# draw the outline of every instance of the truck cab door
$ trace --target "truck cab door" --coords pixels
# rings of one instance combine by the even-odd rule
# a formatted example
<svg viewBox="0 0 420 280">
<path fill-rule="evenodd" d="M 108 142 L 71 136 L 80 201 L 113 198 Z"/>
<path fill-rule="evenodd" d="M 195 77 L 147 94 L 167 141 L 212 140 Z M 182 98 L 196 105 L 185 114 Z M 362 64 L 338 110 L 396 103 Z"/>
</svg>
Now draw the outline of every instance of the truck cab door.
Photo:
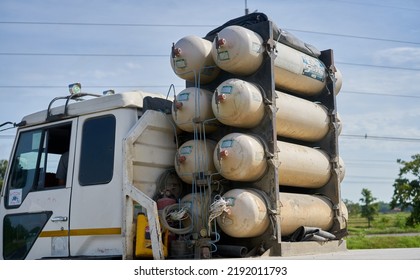
<svg viewBox="0 0 420 280">
<path fill-rule="evenodd" d="M 76 120 L 67 120 L 51 124 L 27 128 L 19 130 L 14 146 L 14 151 L 10 160 L 0 204 L 0 230 L 2 238 L 0 242 L 0 258 L 7 259 L 34 259 L 69 256 L 69 215 L 72 179 L 74 157 L 70 156 L 66 159 L 66 155 L 74 155 L 74 146 L 76 135 Z M 59 175 L 60 170 L 64 170 L 64 177 Z M 59 165 L 65 165 L 62 169 Z"/>
</svg>

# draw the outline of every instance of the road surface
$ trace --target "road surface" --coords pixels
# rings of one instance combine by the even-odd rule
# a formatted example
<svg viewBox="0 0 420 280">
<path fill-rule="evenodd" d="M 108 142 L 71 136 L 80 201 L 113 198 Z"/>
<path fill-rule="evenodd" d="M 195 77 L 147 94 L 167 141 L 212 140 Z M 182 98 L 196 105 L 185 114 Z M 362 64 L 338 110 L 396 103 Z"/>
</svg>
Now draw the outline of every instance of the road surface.
<svg viewBox="0 0 420 280">
<path fill-rule="evenodd" d="M 352 250 L 312 255 L 306 255 L 286 257 L 280 257 L 281 259 L 290 260 L 420 260 L 420 248 L 392 248 L 390 249 L 374 249 Z"/>
</svg>

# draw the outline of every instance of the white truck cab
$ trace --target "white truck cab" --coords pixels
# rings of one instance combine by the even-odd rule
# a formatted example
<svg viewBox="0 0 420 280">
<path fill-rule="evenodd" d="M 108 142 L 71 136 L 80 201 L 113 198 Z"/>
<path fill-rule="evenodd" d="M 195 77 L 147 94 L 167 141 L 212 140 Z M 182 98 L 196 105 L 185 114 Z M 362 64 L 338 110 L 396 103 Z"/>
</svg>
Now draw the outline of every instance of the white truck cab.
<svg viewBox="0 0 420 280">
<path fill-rule="evenodd" d="M 90 99 L 84 101 L 68 104 L 69 99 L 75 99 L 75 95 L 67 97 L 66 105 L 25 116 L 22 121 L 23 125 L 18 129 L 0 201 L 0 230 L 2 238 L 0 245 L 0 259 L 80 258 L 121 258 L 123 254 L 123 174 L 124 156 L 123 151 L 124 139 L 143 115 L 143 101 L 146 96 L 159 96 L 140 92 L 129 92 Z M 155 180 L 154 176 L 167 166 L 172 166 L 175 147 L 172 139 L 163 138 L 170 153 L 167 160 L 156 167 L 150 179 L 145 176 L 139 184 L 152 189 Z M 64 170 L 66 174 L 60 176 L 60 169 Z M 153 112 L 162 116 L 166 113 Z M 163 116 L 164 126 L 168 124 Z M 64 169 L 60 167 L 64 163 Z"/>
</svg>

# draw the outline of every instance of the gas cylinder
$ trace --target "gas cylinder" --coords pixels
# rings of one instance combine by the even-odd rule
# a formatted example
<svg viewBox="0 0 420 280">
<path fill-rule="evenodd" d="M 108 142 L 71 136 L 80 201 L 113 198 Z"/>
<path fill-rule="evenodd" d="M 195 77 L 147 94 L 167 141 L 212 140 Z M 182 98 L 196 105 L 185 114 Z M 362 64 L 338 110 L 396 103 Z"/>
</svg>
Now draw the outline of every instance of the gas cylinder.
<svg viewBox="0 0 420 280">
<path fill-rule="evenodd" d="M 176 172 L 181 179 L 183 181 L 189 184 L 192 184 L 196 175 L 207 175 L 215 173 L 216 171 L 213 161 L 213 155 L 216 144 L 216 142 L 211 140 L 189 140 L 180 146 L 176 154 L 174 163 Z"/>
<path fill-rule="evenodd" d="M 225 81 L 218 86 L 213 95 L 211 104 L 213 113 L 221 123 L 231 126 L 247 128 L 251 128 L 257 126 L 261 121 L 264 116 L 264 102 L 259 88 L 253 84 L 239 79 L 233 78 Z"/>
<path fill-rule="evenodd" d="M 326 109 L 322 105 L 278 91 L 276 91 L 277 98 L 276 99 L 276 127 L 277 135 L 294 139 L 312 142 L 320 140 L 328 134 L 329 128 L 330 118 Z M 212 109 L 214 114 L 219 121 L 226 125 L 245 128 L 251 128 L 256 126 L 260 123 L 264 116 L 264 103 L 261 91 L 256 85 L 239 79 L 233 78 L 225 81 L 219 85 L 214 94 L 212 100 Z"/>
<path fill-rule="evenodd" d="M 340 68 L 334 67 L 336 68 L 335 77 L 336 81 L 335 82 L 335 94 L 337 95 L 340 91 L 342 87 L 343 78 L 342 77 L 342 72 L 338 69 Z"/>
<path fill-rule="evenodd" d="M 228 211 L 223 212 L 223 214 L 217 218 L 217 222 L 223 232 L 232 237 L 240 238 L 255 237 L 264 233 L 268 227 L 270 222 L 264 199 L 259 193 L 254 190 L 248 189 L 232 189 L 225 193 L 223 196 L 227 203 Z"/>
<path fill-rule="evenodd" d="M 281 207 L 280 212 L 281 236 L 287 236 L 293 233 L 301 226 L 316 227 L 327 231 L 332 228 L 334 215 L 331 202 L 328 198 L 318 195 L 287 193 L 280 192 L 280 203 Z"/>
<path fill-rule="evenodd" d="M 298 94 L 309 96 L 317 95 L 322 92 L 326 85 L 327 71 L 323 62 L 316 58 L 308 55 L 276 41 L 275 45 L 274 76 L 276 89 L 288 91 Z M 244 27 L 234 25 L 226 27 L 220 31 L 213 41 L 213 45 L 211 53 L 216 64 L 222 69 L 228 72 L 238 75 L 250 75 L 256 72 L 262 64 L 264 53 L 264 47 L 262 38 L 259 34 Z M 336 76 L 336 94 L 341 86 L 341 72 Z"/>
<path fill-rule="evenodd" d="M 252 189 L 232 189 L 225 193 L 223 197 L 227 204 L 227 210 L 217 218 L 217 222 L 222 231 L 232 237 L 242 238 L 249 237 L 255 237 L 264 233 L 268 228 L 270 221 L 268 216 L 267 207 L 262 193 Z M 281 236 L 287 236 L 293 233 L 301 226 L 316 227 L 327 231 L 332 228 L 334 215 L 331 201 L 324 196 L 281 192 L 279 196 L 279 205 L 281 205 L 280 216 Z M 341 203 L 340 206 L 344 219 L 346 216 L 346 212 Z"/>
<path fill-rule="evenodd" d="M 311 142 L 319 141 L 325 137 L 329 130 L 330 118 L 326 109 L 322 105 L 278 91 L 276 91 L 277 96 L 276 103 L 277 110 L 276 113 L 276 127 L 277 135 L 289 138 Z"/>
<path fill-rule="evenodd" d="M 212 93 L 210 91 L 200 88 L 190 87 L 181 91 L 176 97 L 176 99 L 173 104 L 172 117 L 177 126 L 183 131 L 194 132 L 194 128 L 200 129 L 204 123 L 205 132 L 212 132 L 216 130 L 216 124 L 217 125 L 213 119 L 215 119 L 211 106 Z"/>
<path fill-rule="evenodd" d="M 192 222 L 193 226 L 193 232 L 199 232 L 207 225 L 203 222 L 203 218 L 202 216 L 205 210 L 208 206 L 208 200 L 203 194 L 199 193 L 191 193 L 184 196 L 181 200 L 180 205 L 189 207 L 189 217 L 182 222 L 185 227 L 189 227 Z"/>
<path fill-rule="evenodd" d="M 212 43 L 209 41 L 194 35 L 192 35 L 181 38 L 178 42 L 173 45 L 170 60 L 172 68 L 176 75 L 185 80 L 199 84 L 203 84 L 208 83 L 215 79 L 220 71 L 220 70 L 216 65 L 211 54 Z"/>
<path fill-rule="evenodd" d="M 238 181 L 255 181 L 262 177 L 267 167 L 264 148 L 260 139 L 254 136 L 241 133 L 232 133 L 225 136 L 217 143 L 217 147 L 214 151 L 213 159 L 216 170 L 226 179 Z"/>
<path fill-rule="evenodd" d="M 214 152 L 213 158 L 215 167 L 222 176 L 229 180 L 246 182 L 255 181 L 262 177 L 267 167 L 264 147 L 261 140 L 254 136 L 241 133 L 232 133 L 225 136 L 218 142 Z M 328 155 L 322 150 L 277 140 L 279 167 L 278 171 L 279 177 L 279 185 L 308 188 L 319 188 L 325 185 L 329 180 L 331 176 L 331 167 Z"/>
<path fill-rule="evenodd" d="M 340 135 L 342 131 L 343 127 L 343 123 L 341 117 L 341 116 L 337 111 L 337 116 L 336 114 L 337 120 L 337 124 L 338 128 L 337 126 L 338 135 Z"/>
<path fill-rule="evenodd" d="M 346 171 L 346 169 L 344 161 L 340 155 L 339 158 L 339 163 L 338 165 L 340 174 L 339 172 L 339 179 L 341 183 L 344 179 Z"/>
<path fill-rule="evenodd" d="M 279 152 L 279 185 L 310 188 L 318 188 L 324 186 L 329 180 L 331 176 L 331 167 L 328 155 L 322 150 L 300 145 L 290 143 L 282 141 L 277 141 Z"/>
<path fill-rule="evenodd" d="M 264 48 L 262 44 L 263 40 L 259 34 L 240 26 L 233 25 L 225 28 L 220 31 L 213 41 L 211 52 L 214 61 L 220 68 L 228 72 L 238 75 L 249 75 L 254 73 L 261 66 L 263 59 L 263 54 Z"/>
</svg>

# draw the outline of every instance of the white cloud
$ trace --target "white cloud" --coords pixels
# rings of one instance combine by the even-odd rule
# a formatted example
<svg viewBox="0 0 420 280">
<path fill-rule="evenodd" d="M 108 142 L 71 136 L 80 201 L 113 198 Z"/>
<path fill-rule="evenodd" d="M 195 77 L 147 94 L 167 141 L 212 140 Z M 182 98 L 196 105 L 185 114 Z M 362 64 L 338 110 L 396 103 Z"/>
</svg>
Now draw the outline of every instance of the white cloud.
<svg viewBox="0 0 420 280">
<path fill-rule="evenodd" d="M 377 52 L 374 56 L 375 63 L 382 65 L 387 65 L 391 64 L 392 65 L 410 68 L 420 67 L 420 47 L 397 47 L 395 48 L 390 48 L 381 50 Z"/>
</svg>

